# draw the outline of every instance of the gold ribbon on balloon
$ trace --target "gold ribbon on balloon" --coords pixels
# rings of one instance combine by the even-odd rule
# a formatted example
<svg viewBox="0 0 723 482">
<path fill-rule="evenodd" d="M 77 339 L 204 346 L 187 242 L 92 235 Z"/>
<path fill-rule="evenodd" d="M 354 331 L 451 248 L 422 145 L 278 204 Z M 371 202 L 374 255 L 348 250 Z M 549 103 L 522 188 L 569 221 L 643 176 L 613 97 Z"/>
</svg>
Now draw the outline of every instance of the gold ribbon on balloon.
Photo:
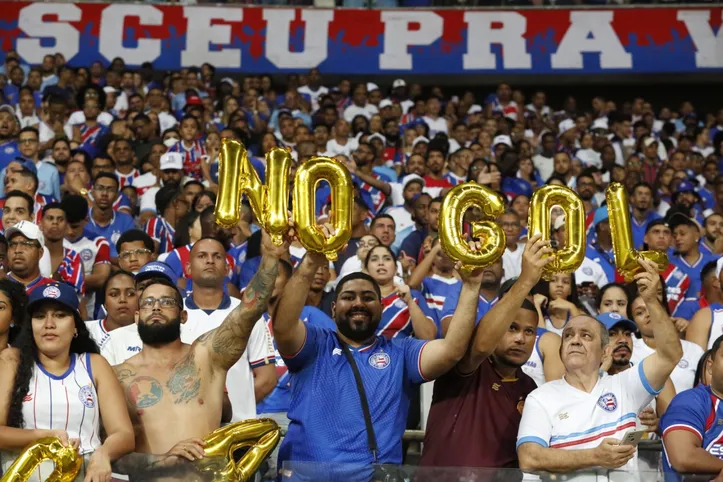
<svg viewBox="0 0 723 482">
<path fill-rule="evenodd" d="M 661 273 L 667 268 L 669 262 L 666 253 L 661 251 L 640 251 L 636 250 L 633 243 L 631 221 L 627 192 L 621 183 L 613 182 L 607 187 L 606 197 L 613 248 L 616 267 L 628 282 L 633 280 L 634 275 L 644 270 L 637 261 L 641 258 L 645 258 L 656 263 Z"/>
<path fill-rule="evenodd" d="M 210 458 L 217 457 L 223 458 L 226 462 L 225 466 L 219 470 L 212 464 L 200 469 L 203 473 L 212 474 L 214 482 L 247 482 L 257 472 L 263 461 L 274 449 L 280 440 L 281 432 L 277 424 L 272 419 L 252 419 L 238 422 L 219 428 L 207 436 L 204 440 L 205 444 L 204 448 L 205 456 Z M 240 449 L 248 449 L 236 463 L 233 454 Z"/>
<path fill-rule="evenodd" d="M 328 260 L 333 261 L 337 260 L 337 252 L 341 250 L 350 239 L 352 230 L 353 198 L 353 186 L 351 176 L 347 168 L 335 159 L 327 157 L 314 157 L 299 166 L 296 175 L 293 194 L 293 214 L 300 243 L 309 251 L 320 253 L 324 253 Z M 331 188 L 331 207 L 329 215 L 329 221 L 336 231 L 334 235 L 327 239 L 322 232 L 316 222 L 316 186 L 323 180 L 327 181 Z"/>
<path fill-rule="evenodd" d="M 499 194 L 486 187 L 474 182 L 469 182 L 457 186 L 450 190 L 443 200 L 438 226 L 440 243 L 444 251 L 451 259 L 462 263 L 462 271 L 469 274 L 475 269 L 487 266 L 497 261 L 502 255 L 505 249 L 506 238 L 504 231 L 494 220 L 504 213 L 505 205 L 504 198 Z M 471 222 L 471 236 L 481 240 L 481 251 L 474 251 L 470 249 L 463 232 L 463 223 L 465 212 L 472 207 L 476 207 L 480 209 L 485 220 Z"/>
<path fill-rule="evenodd" d="M 549 281 L 554 273 L 573 273 L 582 263 L 585 256 L 585 212 L 582 200 L 576 192 L 566 186 L 552 185 L 545 185 L 535 191 L 530 201 L 528 221 L 528 236 L 531 237 L 538 233 L 542 234 L 542 239 L 550 241 L 551 217 L 551 207 L 558 206 L 565 212 L 566 238 L 565 247 L 552 254 L 553 260 L 544 267 L 542 277 Z"/>
<path fill-rule="evenodd" d="M 82 466 L 82 459 L 75 448 L 63 445 L 58 437 L 45 437 L 27 446 L 4 474 L 0 482 L 24 482 L 28 480 L 40 464 L 45 461 L 52 461 L 55 465 L 54 469 L 44 482 L 73 482 L 77 476 Z"/>
<path fill-rule="evenodd" d="M 288 228 L 288 181 L 292 158 L 288 149 L 274 148 L 266 154 L 266 184 L 262 184 L 260 179 L 250 160 L 245 146 L 238 141 L 223 139 L 219 156 L 218 189 L 215 217 L 218 224 L 227 228 L 237 225 L 240 219 L 241 198 L 244 193 L 248 197 L 252 210 L 260 224 L 270 236 L 275 245 L 281 245 Z"/>
</svg>

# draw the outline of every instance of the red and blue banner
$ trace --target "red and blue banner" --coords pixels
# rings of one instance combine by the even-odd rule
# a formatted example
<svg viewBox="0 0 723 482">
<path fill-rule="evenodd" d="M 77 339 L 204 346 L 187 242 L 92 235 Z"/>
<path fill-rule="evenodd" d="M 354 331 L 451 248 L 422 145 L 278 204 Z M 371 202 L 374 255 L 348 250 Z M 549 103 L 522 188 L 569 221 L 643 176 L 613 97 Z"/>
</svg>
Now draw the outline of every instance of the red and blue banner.
<svg viewBox="0 0 723 482">
<path fill-rule="evenodd" d="M 62 52 L 72 65 L 86 65 L 99 60 L 106 63 L 119 56 L 132 66 L 151 61 L 157 69 L 176 69 L 210 63 L 223 70 L 250 73 L 302 72 L 315 67 L 332 74 L 465 74 L 504 73 L 525 74 L 674 73 L 717 72 L 723 70 L 722 8 L 695 7 L 592 9 L 504 10 L 319 9 L 133 4 L 0 2 L 0 35 L 3 52 L 14 47 L 28 64 L 40 64 L 44 55 Z"/>
</svg>

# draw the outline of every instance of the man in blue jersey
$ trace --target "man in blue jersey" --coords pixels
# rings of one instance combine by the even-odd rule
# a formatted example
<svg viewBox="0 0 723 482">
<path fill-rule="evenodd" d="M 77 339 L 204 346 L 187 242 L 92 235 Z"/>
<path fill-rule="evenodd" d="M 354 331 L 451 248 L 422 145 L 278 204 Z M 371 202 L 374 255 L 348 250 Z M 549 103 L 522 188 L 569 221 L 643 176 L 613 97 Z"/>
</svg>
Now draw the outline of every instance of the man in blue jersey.
<svg viewBox="0 0 723 482">
<path fill-rule="evenodd" d="M 669 261 L 676 266 L 690 278 L 690 286 L 685 298 L 698 298 L 701 288 L 700 274 L 703 267 L 709 262 L 717 260 L 717 256 L 701 253 L 699 248 L 700 244 L 701 232 L 699 224 L 693 219 L 680 213 L 674 213 L 667 222 L 672 232 L 676 253 Z"/>
<path fill-rule="evenodd" d="M 114 174 L 101 172 L 94 179 L 92 191 L 94 202 L 89 214 L 89 222 L 84 229 L 84 235 L 89 238 L 94 238 L 100 236 L 105 237 L 109 242 L 112 263 L 117 264 L 117 257 L 116 244 L 121 234 L 135 227 L 133 219 L 130 215 L 113 211 L 113 204 L 119 194 L 119 181 Z"/>
<path fill-rule="evenodd" d="M 416 385 L 443 375 L 463 357 L 472 333 L 481 278 L 480 271 L 462 278 L 460 301 L 445 338 L 424 342 L 411 337 L 390 340 L 375 336 L 382 313 L 380 288 L 371 277 L 363 273 L 353 273 L 341 279 L 336 288 L 336 300 L 332 306 L 332 314 L 337 326 L 337 333 L 300 321 L 304 305 L 318 267 L 329 262 L 323 255 L 309 252 L 287 285 L 272 317 L 272 328 L 278 349 L 293 378 L 289 416 L 289 430 L 280 448 L 278 463 L 285 475 L 297 480 L 370 480 L 373 473 L 372 464 L 399 464 L 402 460 L 402 437 L 406 424 L 410 396 Z M 368 402 L 371 423 L 376 440 L 376 449 L 371 448 L 353 369 L 349 359 L 356 365 Z M 327 238 L 333 234 L 333 229 L 326 225 L 321 228 Z M 333 462 L 334 466 L 321 466 L 325 462 Z"/>
<path fill-rule="evenodd" d="M 720 422 L 723 418 L 723 407 L 720 403 L 723 393 L 723 351 L 721 347 L 723 336 L 716 339 L 711 350 L 711 355 L 705 367 L 710 380 L 710 386 L 700 384 L 692 389 L 684 391 L 675 396 L 661 420 L 661 428 L 663 432 L 664 454 L 664 469 L 666 482 L 683 480 L 680 473 L 698 473 L 717 474 L 723 471 L 723 426 Z M 714 478 L 713 474 L 705 480 Z"/>
<path fill-rule="evenodd" d="M 0 108 L 0 169 L 5 169 L 8 163 L 20 154 L 16 140 L 17 138 L 16 133 L 18 121 L 16 117 L 14 108 L 9 105 L 2 105 Z"/>
</svg>

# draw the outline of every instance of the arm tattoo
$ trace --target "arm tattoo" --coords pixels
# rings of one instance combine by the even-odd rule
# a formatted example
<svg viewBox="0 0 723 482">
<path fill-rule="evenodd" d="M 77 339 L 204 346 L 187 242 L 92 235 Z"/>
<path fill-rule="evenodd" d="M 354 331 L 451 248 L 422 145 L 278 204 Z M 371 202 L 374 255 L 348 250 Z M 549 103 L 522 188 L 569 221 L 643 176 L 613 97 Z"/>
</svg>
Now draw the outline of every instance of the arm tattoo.
<svg viewBox="0 0 723 482">
<path fill-rule="evenodd" d="M 264 258 L 257 273 L 250 282 L 245 291 L 240 305 L 235 308 L 226 318 L 222 324 L 201 341 L 206 342 L 210 340 L 212 353 L 222 367 L 228 369 L 239 359 L 245 350 L 254 325 L 266 309 L 274 287 L 276 277 L 278 273 L 278 260 L 269 260 Z"/>
<path fill-rule="evenodd" d="M 195 362 L 195 355 L 192 350 L 188 355 L 174 366 L 169 376 L 166 387 L 173 396 L 174 404 L 187 403 L 199 394 L 201 384 L 200 371 Z"/>
</svg>

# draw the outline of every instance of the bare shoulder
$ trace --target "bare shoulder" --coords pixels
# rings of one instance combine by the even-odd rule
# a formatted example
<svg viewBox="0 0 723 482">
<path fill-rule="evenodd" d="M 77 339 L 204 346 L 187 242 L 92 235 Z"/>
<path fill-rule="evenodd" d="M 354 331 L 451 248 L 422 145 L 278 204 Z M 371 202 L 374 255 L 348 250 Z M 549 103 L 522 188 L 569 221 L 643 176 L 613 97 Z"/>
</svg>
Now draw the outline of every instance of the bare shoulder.
<svg viewBox="0 0 723 482">
<path fill-rule="evenodd" d="M 556 349 L 560 347 L 561 341 L 561 336 L 553 332 L 548 331 L 541 335 L 540 340 L 540 344 L 544 346 L 556 347 Z"/>
<path fill-rule="evenodd" d="M 5 363 L 9 363 L 18 364 L 20 360 L 20 351 L 16 348 L 10 347 L 0 351 L 0 361 Z"/>
<path fill-rule="evenodd" d="M 113 370 L 118 380 L 122 383 L 127 380 L 137 375 L 137 367 L 134 366 L 127 361 L 123 363 L 112 367 Z"/>
</svg>

